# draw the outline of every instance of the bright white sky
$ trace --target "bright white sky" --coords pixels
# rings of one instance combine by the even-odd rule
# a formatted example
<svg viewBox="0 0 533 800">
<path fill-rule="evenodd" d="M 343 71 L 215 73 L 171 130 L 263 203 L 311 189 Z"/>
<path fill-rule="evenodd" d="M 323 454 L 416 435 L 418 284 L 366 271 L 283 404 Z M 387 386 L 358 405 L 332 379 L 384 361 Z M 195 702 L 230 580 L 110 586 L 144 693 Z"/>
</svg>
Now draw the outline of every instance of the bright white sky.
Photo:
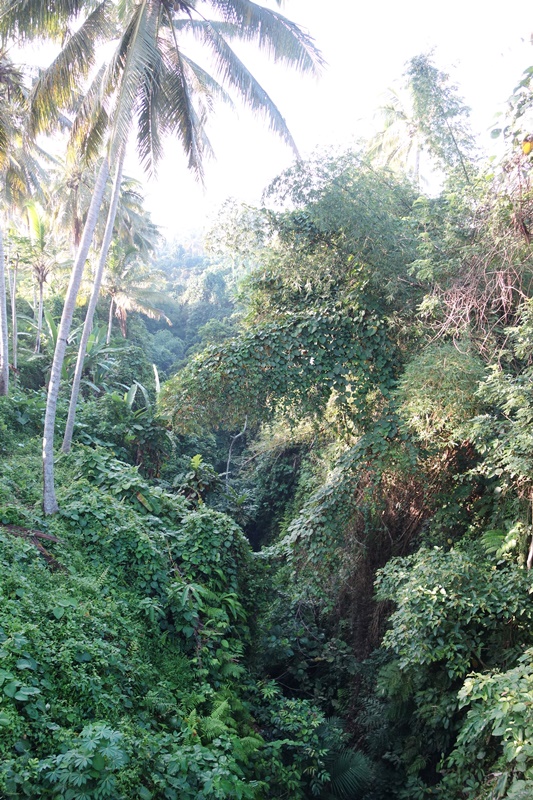
<svg viewBox="0 0 533 800">
<path fill-rule="evenodd" d="M 482 136 L 482 146 L 491 147 L 487 130 L 519 80 L 523 69 L 533 63 L 533 46 L 529 43 L 533 28 L 531 0 L 513 0 L 507 4 L 482 0 L 385 0 L 373 1 L 337 0 L 330 5 L 322 0 L 286 0 L 282 12 L 312 34 L 328 65 L 319 81 L 291 73 L 252 52 L 247 63 L 282 111 L 303 156 L 320 146 L 348 144 L 369 133 L 375 109 L 383 102 L 385 90 L 401 77 L 407 59 L 434 48 L 435 66 L 451 74 L 468 105 L 473 109 L 472 125 Z M 206 165 L 206 190 L 202 190 L 184 167 L 184 158 L 176 141 L 166 142 L 166 155 L 156 179 L 146 184 L 147 203 L 155 223 L 161 225 L 166 238 L 184 238 L 191 229 L 201 229 L 223 200 L 230 196 L 256 203 L 268 182 L 294 160 L 291 151 L 266 129 L 266 124 L 242 109 L 238 115 L 221 106 L 215 116 L 209 133 L 217 158 Z"/>
</svg>

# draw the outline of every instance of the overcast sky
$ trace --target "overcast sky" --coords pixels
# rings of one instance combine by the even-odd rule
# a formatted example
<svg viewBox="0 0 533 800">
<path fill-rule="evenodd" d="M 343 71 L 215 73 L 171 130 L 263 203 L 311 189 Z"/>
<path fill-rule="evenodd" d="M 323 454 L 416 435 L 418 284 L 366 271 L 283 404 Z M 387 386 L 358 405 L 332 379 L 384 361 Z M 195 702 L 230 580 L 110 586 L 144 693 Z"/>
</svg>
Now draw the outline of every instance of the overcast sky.
<svg viewBox="0 0 533 800">
<path fill-rule="evenodd" d="M 407 59 L 433 49 L 436 66 L 452 75 L 468 105 L 473 109 L 473 125 L 482 137 L 481 146 L 491 147 L 487 130 L 519 80 L 522 70 L 533 63 L 533 48 L 530 42 L 533 25 L 532 3 L 519 0 L 490 7 L 486 0 L 432 0 L 381 0 L 374 2 L 307 0 L 286 0 L 282 12 L 312 34 L 327 63 L 320 80 L 303 77 L 271 64 L 251 50 L 246 61 L 282 111 L 302 155 L 308 155 L 317 147 L 350 143 L 369 133 L 373 114 L 384 98 L 385 90 L 401 78 Z M 263 122 L 242 109 L 238 114 L 221 107 L 212 120 L 210 135 L 217 157 L 206 165 L 206 190 L 201 189 L 184 167 L 184 160 L 177 143 L 167 141 L 166 156 L 156 179 L 147 184 L 147 202 L 156 223 L 161 225 L 167 238 L 180 238 L 192 228 L 201 228 L 225 198 L 230 196 L 257 203 L 264 186 L 293 160 L 293 153 L 267 130 Z"/>
</svg>

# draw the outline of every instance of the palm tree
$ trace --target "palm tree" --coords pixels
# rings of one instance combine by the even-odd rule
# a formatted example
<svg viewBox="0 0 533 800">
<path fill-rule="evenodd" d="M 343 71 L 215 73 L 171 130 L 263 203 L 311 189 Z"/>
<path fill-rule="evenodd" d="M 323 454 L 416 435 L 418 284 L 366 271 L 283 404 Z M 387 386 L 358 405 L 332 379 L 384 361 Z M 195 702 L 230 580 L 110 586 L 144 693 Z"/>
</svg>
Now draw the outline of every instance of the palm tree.
<svg viewBox="0 0 533 800">
<path fill-rule="evenodd" d="M 43 322 L 44 294 L 44 286 L 56 262 L 57 250 L 52 244 L 50 221 L 42 208 L 36 202 L 32 201 L 27 204 L 27 215 L 31 249 L 30 256 L 33 275 L 38 288 L 37 311 L 37 323 L 34 353 L 40 353 Z"/>
<path fill-rule="evenodd" d="M 43 474 L 44 478 L 43 507 L 45 514 L 55 513 L 58 508 L 55 493 L 53 455 L 56 410 L 63 364 L 71 325 L 84 268 L 95 228 L 109 173 L 109 161 L 105 158 L 97 176 L 95 191 L 88 212 L 86 222 L 69 280 L 61 320 L 58 331 L 48 386 L 47 402 L 43 435 Z"/>
<path fill-rule="evenodd" d="M 52 172 L 53 193 L 52 198 L 52 213 L 54 226 L 63 232 L 68 237 L 72 250 L 72 254 L 74 258 L 79 246 L 88 209 L 94 192 L 95 182 L 94 165 L 85 165 L 77 160 L 69 159 L 61 162 Z"/>
<path fill-rule="evenodd" d="M 125 146 L 121 152 L 113 186 L 112 197 L 108 213 L 107 223 L 101 248 L 100 257 L 94 280 L 79 347 L 70 400 L 69 410 L 62 447 L 63 452 L 68 453 L 70 450 L 75 420 L 76 410 L 80 388 L 85 356 L 89 339 L 92 329 L 94 315 L 97 303 L 104 270 L 113 232 L 120 192 L 125 151 Z"/>
<path fill-rule="evenodd" d="M 393 168 L 398 168 L 410 177 L 419 189 L 421 156 L 424 152 L 432 160 L 426 166 L 429 178 L 435 175 L 435 166 L 445 174 L 458 169 L 469 183 L 472 167 L 473 141 L 468 122 L 469 110 L 457 95 L 447 75 L 438 70 L 426 54 L 412 58 L 407 65 L 404 91 L 399 93 L 390 89 L 388 101 L 380 110 L 384 128 L 369 142 L 369 158 Z"/>
<path fill-rule="evenodd" d="M 157 230 L 142 207 L 142 198 L 136 189 L 137 182 L 130 180 L 122 181 L 122 174 L 125 152 L 123 148 L 119 161 L 110 200 L 106 226 L 100 251 L 100 255 L 81 336 L 71 392 L 68 416 L 61 450 L 66 453 L 70 452 L 78 400 L 87 346 L 92 329 L 94 317 L 105 267 L 113 233 L 117 227 L 120 231 L 120 237 L 124 253 L 146 256 L 154 247 L 155 240 L 159 235 Z M 110 306 L 106 345 L 110 342 L 113 309 L 113 295 Z M 154 317 L 153 308 L 147 308 L 146 301 L 136 308 Z M 115 263 L 115 274 L 118 261 L 115 257 L 111 264 Z M 163 314 L 156 309 L 156 319 Z M 127 298 L 128 294 L 123 292 L 123 296 Z"/>
<path fill-rule="evenodd" d="M 59 111 L 70 103 L 79 91 L 79 79 L 94 65 L 96 40 L 120 33 L 114 54 L 106 68 L 99 71 L 90 88 L 73 129 L 74 136 L 81 136 L 87 153 L 94 152 L 107 133 L 106 153 L 100 175 L 104 186 L 94 199 L 94 213 L 88 216 L 66 297 L 49 384 L 43 449 L 45 513 L 53 513 L 57 508 L 53 479 L 53 440 L 60 374 L 77 295 L 109 168 L 125 145 L 133 123 L 137 120 L 137 147 L 141 162 L 151 172 L 162 151 L 162 137 L 169 134 L 177 135 L 187 155 L 189 166 L 201 178 L 203 156 L 210 149 L 203 125 L 216 97 L 229 98 L 225 88 L 238 93 L 252 109 L 265 114 L 271 127 L 296 151 L 295 145 L 282 116 L 268 95 L 237 56 L 229 43 L 234 39 L 252 41 L 275 58 L 302 71 L 315 72 L 322 61 L 310 37 L 277 11 L 263 8 L 248 0 L 144 0 L 136 4 L 124 3 L 117 5 L 104 0 L 96 6 L 67 41 L 60 55 L 38 81 L 33 94 L 33 120 L 36 128 L 58 115 Z M 80 0 L 59 0 L 51 6 L 42 0 L 11 0 L 0 22 L 4 29 L 27 37 L 50 30 L 57 36 L 59 26 L 69 19 L 69 8 L 78 14 L 84 10 Z M 187 37 L 193 37 L 211 54 L 215 77 L 186 55 L 185 47 Z M 217 21 L 208 20 L 204 11 L 215 11 Z"/>
<path fill-rule="evenodd" d="M 141 188 L 141 184 L 136 180 L 129 177 L 123 177 L 120 189 L 120 198 L 117 210 L 117 217 L 115 221 L 115 230 L 123 245 L 136 248 L 140 256 L 149 258 L 162 238 L 158 227 L 151 219 L 150 215 L 144 207 L 144 198 Z"/>
<path fill-rule="evenodd" d="M 420 190 L 420 161 L 423 142 L 419 127 L 412 108 L 412 102 L 407 94 L 402 95 L 393 89 L 389 89 L 386 104 L 378 110 L 382 125 L 381 130 L 369 141 L 368 157 L 380 165 L 389 167 L 407 175 L 413 182 L 416 188 Z"/>
<path fill-rule="evenodd" d="M 7 311 L 7 301 L 5 277 L 5 257 L 2 231 L 0 226 L 0 396 L 7 396 L 9 389 L 9 357 L 8 334 Z"/>
<path fill-rule="evenodd" d="M 125 339 L 127 332 L 127 317 L 129 313 L 134 312 L 142 313 L 153 319 L 163 319 L 171 325 L 170 321 L 166 316 L 155 304 L 165 300 L 165 296 L 154 284 L 159 275 L 149 269 L 139 260 L 137 250 L 130 248 L 123 250 L 119 245 L 114 248 L 103 288 L 105 293 L 110 297 L 110 305 L 108 319 L 107 345 L 110 343 L 112 328 L 113 316 L 117 317 L 122 335 Z"/>
<path fill-rule="evenodd" d="M 84 164 L 70 156 L 51 171 L 53 187 L 52 194 L 52 224 L 68 237 L 73 248 L 73 257 L 77 252 L 94 188 L 95 181 L 94 164 Z M 121 182 L 118 212 L 122 218 L 121 227 L 129 229 L 133 237 L 139 245 L 142 238 L 153 239 L 157 238 L 157 227 L 152 223 L 148 226 L 139 182 L 132 178 L 124 177 Z M 112 200 L 112 192 L 108 184 L 105 192 L 100 215 L 95 234 L 95 239 L 103 239 L 108 210 Z"/>
<path fill-rule="evenodd" d="M 17 294 L 18 272 L 20 255 L 17 251 L 13 252 L 9 246 L 8 249 L 9 255 L 6 259 L 6 254 L 4 251 L 4 263 L 7 268 L 9 290 L 10 292 L 10 298 L 12 329 L 12 364 L 15 375 L 17 374 L 18 360 L 18 338 L 17 315 L 16 300 Z M 10 268 L 8 263 L 11 262 Z"/>
<path fill-rule="evenodd" d="M 19 101 L 22 90 L 22 77 L 9 60 L 6 54 L 2 52 L 0 56 L 0 171 L 6 171 L 9 165 L 9 153 L 14 133 L 11 117 L 8 111 L 13 93 Z M 0 226 L 0 396 L 8 395 L 9 388 L 9 356 L 5 259 L 3 236 L 2 228 Z"/>
<path fill-rule="evenodd" d="M 36 158 L 33 143 L 26 133 L 25 118 L 27 104 L 22 75 L 4 52 L 0 52 L 0 174 L 2 186 L 1 197 L 3 209 L 7 213 L 17 207 L 21 208 L 32 194 L 40 194 L 46 175 Z M 5 257 L 2 226 L 0 224 L 0 396 L 9 394 L 9 363 Z"/>
</svg>

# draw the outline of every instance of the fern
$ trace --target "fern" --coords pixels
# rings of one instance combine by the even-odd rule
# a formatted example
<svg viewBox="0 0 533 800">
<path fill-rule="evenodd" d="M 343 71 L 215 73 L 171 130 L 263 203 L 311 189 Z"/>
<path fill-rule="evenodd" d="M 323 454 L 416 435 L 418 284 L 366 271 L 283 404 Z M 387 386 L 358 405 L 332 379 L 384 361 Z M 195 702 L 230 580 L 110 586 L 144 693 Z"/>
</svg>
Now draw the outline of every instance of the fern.
<svg viewBox="0 0 533 800">
<path fill-rule="evenodd" d="M 201 731 L 203 735 L 202 738 L 203 741 L 212 742 L 216 738 L 228 732 L 229 728 L 222 720 L 211 717 L 206 717 L 201 720 Z"/>
<path fill-rule="evenodd" d="M 233 661 L 228 661 L 220 666 L 220 673 L 221 677 L 226 678 L 241 678 L 245 671 L 245 667 Z"/>
<path fill-rule="evenodd" d="M 523 522 L 517 522 L 507 530 L 503 529 L 493 529 L 485 531 L 481 537 L 481 542 L 484 549 L 488 555 L 493 555 L 497 558 L 503 558 L 511 556 L 515 552 L 525 551 L 525 543 L 528 534 L 527 527 Z"/>
<path fill-rule="evenodd" d="M 224 699 L 215 707 L 211 713 L 210 718 L 212 719 L 221 720 L 225 718 L 230 718 L 230 708 L 228 700 Z"/>
</svg>

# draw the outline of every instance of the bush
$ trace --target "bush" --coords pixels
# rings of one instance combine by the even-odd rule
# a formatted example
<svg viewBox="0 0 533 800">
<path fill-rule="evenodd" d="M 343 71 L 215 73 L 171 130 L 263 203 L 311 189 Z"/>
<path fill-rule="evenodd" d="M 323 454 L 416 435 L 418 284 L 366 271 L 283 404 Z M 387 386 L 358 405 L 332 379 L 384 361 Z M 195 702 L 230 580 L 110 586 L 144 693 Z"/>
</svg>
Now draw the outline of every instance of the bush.
<svg viewBox="0 0 533 800">
<path fill-rule="evenodd" d="M 407 426 L 423 443 L 444 446 L 453 438 L 454 432 L 459 425 L 478 413 L 483 404 L 476 394 L 476 389 L 485 376 L 484 366 L 480 359 L 468 352 L 462 352 L 449 342 L 428 348 L 409 362 L 399 382 L 396 394 L 400 412 Z"/>
</svg>

